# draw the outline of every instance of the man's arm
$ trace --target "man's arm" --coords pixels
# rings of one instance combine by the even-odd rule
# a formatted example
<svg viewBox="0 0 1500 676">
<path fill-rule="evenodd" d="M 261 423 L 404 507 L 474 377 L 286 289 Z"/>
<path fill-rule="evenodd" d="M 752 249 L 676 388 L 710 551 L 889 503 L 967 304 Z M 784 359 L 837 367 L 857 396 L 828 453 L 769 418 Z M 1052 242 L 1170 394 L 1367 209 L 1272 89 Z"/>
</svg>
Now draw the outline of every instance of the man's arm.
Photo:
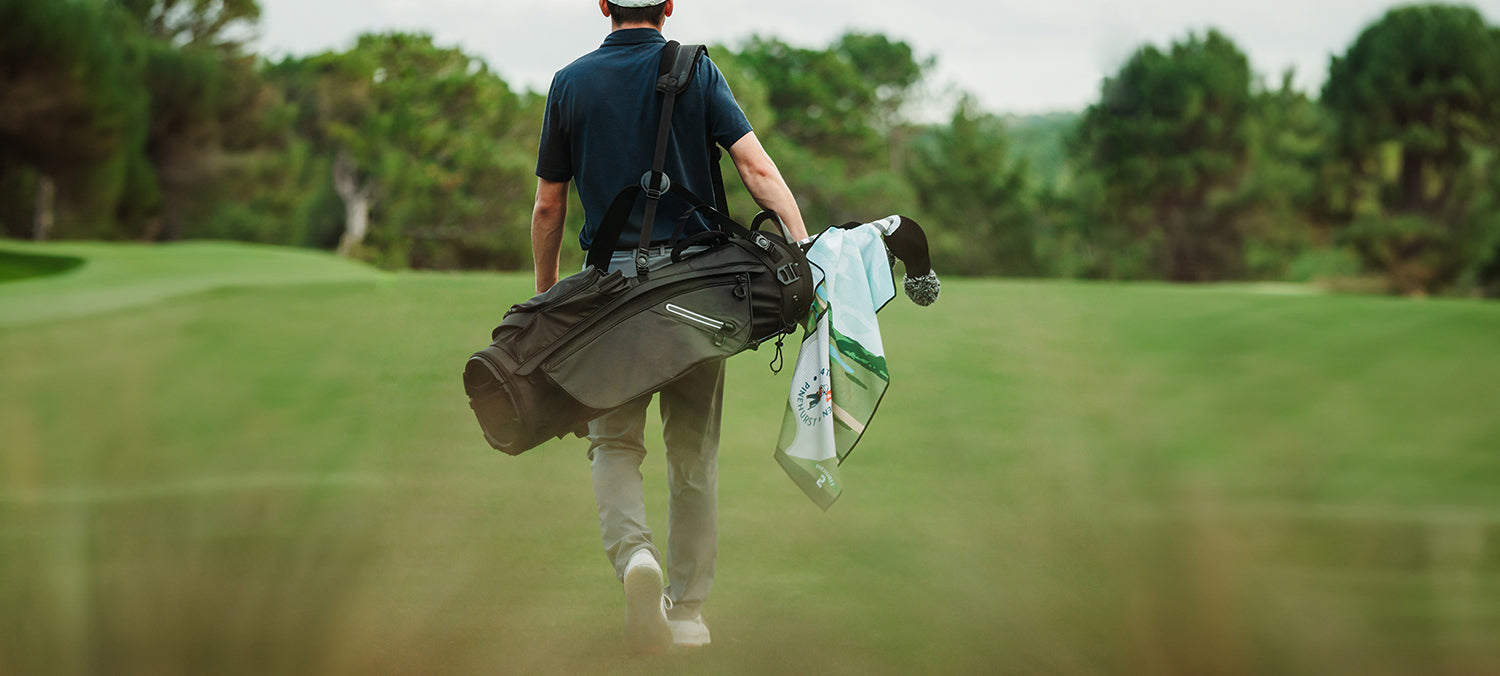
<svg viewBox="0 0 1500 676">
<path fill-rule="evenodd" d="M 752 131 L 742 137 L 729 148 L 729 154 L 742 180 L 756 203 L 762 208 L 774 211 L 791 233 L 794 241 L 808 237 L 800 211 L 790 190 L 776 166 Z"/>
<path fill-rule="evenodd" d="M 531 233 L 537 294 L 545 291 L 558 282 L 560 251 L 567 208 L 568 182 L 557 182 L 539 178 L 535 204 L 532 218 Z"/>
</svg>

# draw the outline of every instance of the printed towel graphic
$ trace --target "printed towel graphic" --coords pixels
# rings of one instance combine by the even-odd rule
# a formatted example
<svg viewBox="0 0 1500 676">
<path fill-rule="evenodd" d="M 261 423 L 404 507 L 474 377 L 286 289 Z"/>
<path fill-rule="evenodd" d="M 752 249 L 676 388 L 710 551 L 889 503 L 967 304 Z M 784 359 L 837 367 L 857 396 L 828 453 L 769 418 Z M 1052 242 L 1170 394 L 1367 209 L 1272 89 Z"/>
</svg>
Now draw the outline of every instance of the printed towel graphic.
<svg viewBox="0 0 1500 676">
<path fill-rule="evenodd" d="M 895 216 L 849 229 L 831 228 L 818 236 L 807 255 L 814 268 L 815 298 L 795 368 L 775 457 L 794 482 L 822 509 L 827 510 L 843 492 L 838 467 L 858 442 L 885 393 L 889 379 L 876 313 L 895 296 L 895 286 L 882 237 L 900 224 Z"/>
</svg>

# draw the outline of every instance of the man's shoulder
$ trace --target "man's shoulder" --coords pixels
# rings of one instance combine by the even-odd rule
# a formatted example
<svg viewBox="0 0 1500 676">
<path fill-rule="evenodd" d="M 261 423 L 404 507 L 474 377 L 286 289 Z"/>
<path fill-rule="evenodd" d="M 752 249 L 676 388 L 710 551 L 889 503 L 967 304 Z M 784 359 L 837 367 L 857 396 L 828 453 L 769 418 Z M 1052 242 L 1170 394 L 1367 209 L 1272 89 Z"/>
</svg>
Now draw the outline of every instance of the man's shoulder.
<svg viewBox="0 0 1500 676">
<path fill-rule="evenodd" d="M 558 70 L 553 77 L 557 81 L 564 81 L 575 78 L 592 70 L 597 67 L 599 59 L 599 52 L 597 50 L 580 56 Z"/>
<path fill-rule="evenodd" d="M 641 57 L 626 50 L 601 48 L 584 54 L 554 73 L 554 86 L 578 83 L 586 87 L 590 87 L 613 81 L 625 70 L 629 69 L 634 60 Z"/>
</svg>

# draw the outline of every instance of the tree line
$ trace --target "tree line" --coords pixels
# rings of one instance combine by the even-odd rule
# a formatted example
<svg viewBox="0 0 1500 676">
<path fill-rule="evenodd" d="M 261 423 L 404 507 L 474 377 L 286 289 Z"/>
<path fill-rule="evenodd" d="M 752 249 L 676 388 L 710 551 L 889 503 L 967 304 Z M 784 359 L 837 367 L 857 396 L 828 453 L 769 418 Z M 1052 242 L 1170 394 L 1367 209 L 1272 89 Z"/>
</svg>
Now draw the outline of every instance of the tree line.
<svg viewBox="0 0 1500 676">
<path fill-rule="evenodd" d="M 1080 113 L 1018 119 L 985 111 L 970 96 L 960 96 L 943 123 L 914 123 L 907 111 L 932 101 L 925 92 L 933 61 L 880 34 L 850 33 L 816 49 L 762 36 L 710 49 L 814 227 L 903 213 L 930 225 L 935 268 L 953 274 L 1196 281 L 1337 279 L 1403 294 L 1500 292 L 1500 32 L 1466 5 L 1400 6 L 1367 27 L 1331 65 L 1317 96 L 1295 89 L 1291 72 L 1267 86 L 1234 41 L 1215 29 L 1187 35 L 1167 46 L 1143 45 L 1101 85 L 1098 100 Z M 325 248 L 392 268 L 521 269 L 529 265 L 529 218 L 544 94 L 513 89 L 482 59 L 418 33 L 365 34 L 349 49 L 269 60 L 248 49 L 261 12 L 255 0 L 0 0 L 0 231 L 9 237 L 147 240 L 222 238 Z M 730 181 L 730 204 L 742 216 L 755 208 L 744 190 Z M 583 214 L 575 202 L 567 226 L 576 234 Z"/>
</svg>

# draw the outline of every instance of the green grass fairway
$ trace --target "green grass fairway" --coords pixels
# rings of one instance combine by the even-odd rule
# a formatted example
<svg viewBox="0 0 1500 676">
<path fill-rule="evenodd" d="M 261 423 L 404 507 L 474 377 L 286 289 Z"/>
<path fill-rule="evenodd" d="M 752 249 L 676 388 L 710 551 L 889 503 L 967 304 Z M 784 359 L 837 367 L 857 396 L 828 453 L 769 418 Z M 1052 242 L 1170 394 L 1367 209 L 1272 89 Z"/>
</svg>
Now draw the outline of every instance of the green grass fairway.
<svg viewBox="0 0 1500 676">
<path fill-rule="evenodd" d="M 128 245 L 68 242 L 36 243 L 0 240 L 0 284 L 0 327 L 119 310 L 222 287 L 281 285 L 377 278 L 381 273 L 360 265 L 306 250 L 226 242 L 194 242 L 163 245 Z"/>
<path fill-rule="evenodd" d="M 623 654 L 623 597 L 601 551 L 582 440 L 557 441 L 513 459 L 486 447 L 461 391 L 460 368 L 509 305 L 529 296 L 529 275 L 381 274 L 317 253 L 225 244 L 0 246 L 7 250 L 84 258 L 81 268 L 0 284 L 0 674 L 1297 674 L 1500 674 L 1500 304 L 1270 293 L 1254 288 L 947 280 L 939 304 L 923 310 L 899 297 L 880 315 L 894 384 L 864 441 L 844 466 L 845 496 L 825 515 L 804 498 L 771 458 L 790 374 L 770 375 L 767 349 L 732 360 L 721 464 L 721 533 L 718 583 L 705 612 L 715 644 L 702 650 L 640 660 Z M 665 530 L 664 463 L 656 451 L 646 465 L 652 524 Z"/>
</svg>

